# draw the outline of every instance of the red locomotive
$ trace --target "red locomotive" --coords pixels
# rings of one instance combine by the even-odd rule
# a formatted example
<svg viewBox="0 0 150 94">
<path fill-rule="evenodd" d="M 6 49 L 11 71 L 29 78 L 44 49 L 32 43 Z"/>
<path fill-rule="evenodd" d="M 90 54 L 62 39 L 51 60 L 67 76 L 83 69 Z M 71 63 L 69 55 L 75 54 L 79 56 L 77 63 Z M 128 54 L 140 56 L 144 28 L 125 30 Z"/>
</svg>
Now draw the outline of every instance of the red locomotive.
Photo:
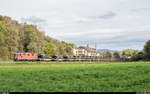
<svg viewBox="0 0 150 94">
<path fill-rule="evenodd" d="M 17 61 L 33 61 L 38 60 L 38 57 L 36 53 L 16 53 L 14 57 L 14 60 Z"/>
</svg>

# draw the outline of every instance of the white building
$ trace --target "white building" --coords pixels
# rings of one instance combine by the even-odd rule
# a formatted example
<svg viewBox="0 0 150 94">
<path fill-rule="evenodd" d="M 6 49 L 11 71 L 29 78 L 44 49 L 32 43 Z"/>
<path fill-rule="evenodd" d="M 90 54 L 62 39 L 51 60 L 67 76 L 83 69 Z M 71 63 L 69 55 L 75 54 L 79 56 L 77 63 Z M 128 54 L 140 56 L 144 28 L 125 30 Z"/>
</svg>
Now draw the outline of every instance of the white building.
<svg viewBox="0 0 150 94">
<path fill-rule="evenodd" d="M 73 52 L 74 56 L 100 56 L 100 55 L 96 50 L 96 49 L 82 46 L 78 47 L 80 48 L 73 49 Z"/>
</svg>

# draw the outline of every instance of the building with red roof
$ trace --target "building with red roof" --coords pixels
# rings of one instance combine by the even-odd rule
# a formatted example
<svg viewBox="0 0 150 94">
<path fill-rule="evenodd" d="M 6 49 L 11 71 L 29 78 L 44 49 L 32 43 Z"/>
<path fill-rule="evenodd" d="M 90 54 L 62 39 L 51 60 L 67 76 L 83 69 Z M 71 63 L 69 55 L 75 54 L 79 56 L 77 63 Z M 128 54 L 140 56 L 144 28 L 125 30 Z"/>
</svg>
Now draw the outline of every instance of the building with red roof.
<svg viewBox="0 0 150 94">
<path fill-rule="evenodd" d="M 95 51 L 97 50 L 93 48 L 89 48 L 87 45 L 87 47 L 85 46 L 81 46 L 75 49 L 73 49 L 73 52 L 74 56 L 100 56 L 99 52 Z"/>
</svg>

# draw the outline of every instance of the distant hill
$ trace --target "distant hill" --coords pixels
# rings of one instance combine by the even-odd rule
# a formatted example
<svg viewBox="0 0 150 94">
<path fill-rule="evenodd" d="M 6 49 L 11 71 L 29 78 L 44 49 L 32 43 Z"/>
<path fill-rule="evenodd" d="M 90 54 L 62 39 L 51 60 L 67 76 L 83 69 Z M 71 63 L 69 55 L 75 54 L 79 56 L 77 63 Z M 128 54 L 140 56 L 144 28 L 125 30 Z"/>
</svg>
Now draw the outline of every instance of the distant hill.
<svg viewBox="0 0 150 94">
<path fill-rule="evenodd" d="M 97 49 L 98 52 L 113 52 L 111 53 L 118 52 L 122 52 L 126 50 L 119 51 L 121 50 L 117 50 L 105 49 Z M 131 49 L 133 51 L 136 49 Z M 141 53 L 143 50 L 140 50 Z"/>
</svg>

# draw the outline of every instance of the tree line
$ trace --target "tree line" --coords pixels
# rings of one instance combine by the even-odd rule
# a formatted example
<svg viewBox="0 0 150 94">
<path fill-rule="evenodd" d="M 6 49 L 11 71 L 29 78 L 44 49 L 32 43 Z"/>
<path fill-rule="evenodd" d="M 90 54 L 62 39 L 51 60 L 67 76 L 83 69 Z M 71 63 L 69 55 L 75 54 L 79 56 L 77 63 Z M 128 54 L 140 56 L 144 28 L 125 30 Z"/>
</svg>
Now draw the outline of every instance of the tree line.
<svg viewBox="0 0 150 94">
<path fill-rule="evenodd" d="M 37 28 L 37 26 L 24 23 L 19 23 L 16 21 L 11 19 L 10 17 L 6 16 L 0 16 L 0 60 L 4 60 L 13 59 L 14 54 L 17 52 L 31 52 L 39 54 L 48 54 L 50 58 L 52 54 L 53 55 L 55 54 L 64 55 L 72 55 L 73 48 L 74 48 L 77 46 L 71 43 L 67 43 L 63 41 L 59 41 L 52 38 L 48 36 L 46 36 L 44 32 L 40 32 Z"/>
<path fill-rule="evenodd" d="M 150 59 L 150 40 L 149 40 L 145 43 L 144 47 L 142 51 L 138 50 L 127 49 L 122 52 L 116 52 L 112 53 L 110 52 L 106 52 L 100 53 L 100 56 L 104 58 L 122 58 L 120 57 L 125 56 L 131 61 L 141 61 L 141 60 L 145 61 L 149 61 Z"/>
</svg>

